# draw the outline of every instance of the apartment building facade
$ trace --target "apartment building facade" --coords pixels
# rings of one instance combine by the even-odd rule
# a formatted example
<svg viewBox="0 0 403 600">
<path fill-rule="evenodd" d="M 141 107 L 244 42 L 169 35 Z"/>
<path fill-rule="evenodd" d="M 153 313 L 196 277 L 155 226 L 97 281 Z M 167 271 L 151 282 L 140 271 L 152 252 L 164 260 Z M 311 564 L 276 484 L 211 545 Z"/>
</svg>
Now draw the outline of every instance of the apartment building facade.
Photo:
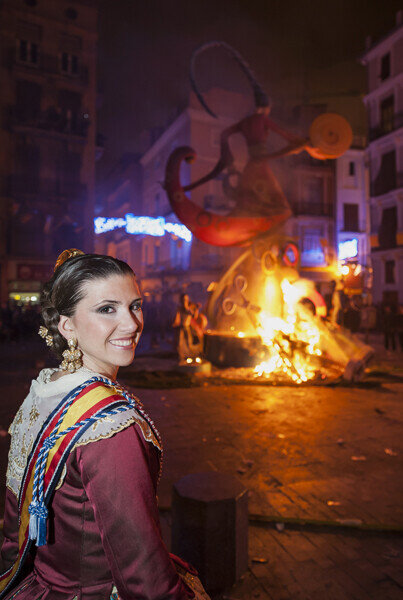
<svg viewBox="0 0 403 600">
<path fill-rule="evenodd" d="M 52 272 L 52 266 L 58 253 L 65 248 L 77 246 L 88 251 L 92 250 L 95 177 L 95 162 L 97 154 L 96 115 L 97 2 L 93 0 L 3 0 L 0 5 L 0 42 L 1 46 L 0 83 L 2 91 L 0 102 L 0 286 L 1 300 L 36 301 L 42 284 Z"/>
<path fill-rule="evenodd" d="M 367 152 L 370 174 L 370 202 L 371 254 L 374 277 L 373 293 L 375 303 L 385 302 L 395 304 L 403 304 L 403 11 L 399 11 L 396 16 L 396 24 L 393 30 L 381 39 L 374 42 L 368 37 L 366 50 L 359 60 L 367 68 L 368 80 L 368 92 L 364 99 L 369 125 L 369 141 Z"/>
</svg>

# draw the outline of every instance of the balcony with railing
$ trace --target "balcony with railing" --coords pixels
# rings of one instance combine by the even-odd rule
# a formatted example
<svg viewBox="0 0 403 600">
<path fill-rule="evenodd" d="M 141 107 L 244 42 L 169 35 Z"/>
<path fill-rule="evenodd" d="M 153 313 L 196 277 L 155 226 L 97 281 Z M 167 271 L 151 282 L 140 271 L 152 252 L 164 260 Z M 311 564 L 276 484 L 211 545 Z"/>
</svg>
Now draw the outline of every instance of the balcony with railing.
<svg viewBox="0 0 403 600">
<path fill-rule="evenodd" d="M 29 111 L 20 110 L 15 107 L 10 107 L 8 114 L 8 121 L 10 128 L 17 130 L 20 129 L 33 129 L 70 136 L 77 136 L 83 138 L 87 136 L 88 129 L 90 122 L 87 113 L 73 114 L 75 113 L 67 114 L 63 113 L 55 107 L 51 107 L 44 111 Z"/>
<path fill-rule="evenodd" d="M 87 86 L 89 83 L 89 72 L 88 67 L 79 60 L 77 68 L 74 72 L 63 70 L 61 61 L 59 55 L 45 53 L 39 50 L 35 61 L 23 61 L 17 56 L 14 48 L 10 47 L 5 54 L 5 61 L 8 67 L 21 71 L 32 71 L 34 67 L 40 75 L 50 75 L 53 77 L 59 77 L 64 79 L 68 78 L 71 83 L 75 82 L 81 86 Z"/>
<path fill-rule="evenodd" d="M 333 218 L 334 216 L 334 209 L 333 204 L 327 204 L 318 202 L 296 201 L 291 201 L 291 207 L 294 216 L 311 216 Z"/>
<path fill-rule="evenodd" d="M 399 112 L 394 114 L 391 118 L 376 127 L 370 128 L 369 133 L 369 141 L 373 141 L 403 127 L 403 112 Z"/>
<path fill-rule="evenodd" d="M 27 196 L 39 194 L 45 198 L 49 199 L 54 198 L 56 202 L 62 199 L 69 201 L 84 201 L 87 193 L 87 186 L 80 182 L 69 180 L 65 181 L 58 179 L 48 179 L 40 178 L 35 175 L 28 175 L 14 174 L 8 176 L 6 180 L 6 194 L 12 197 Z"/>
</svg>

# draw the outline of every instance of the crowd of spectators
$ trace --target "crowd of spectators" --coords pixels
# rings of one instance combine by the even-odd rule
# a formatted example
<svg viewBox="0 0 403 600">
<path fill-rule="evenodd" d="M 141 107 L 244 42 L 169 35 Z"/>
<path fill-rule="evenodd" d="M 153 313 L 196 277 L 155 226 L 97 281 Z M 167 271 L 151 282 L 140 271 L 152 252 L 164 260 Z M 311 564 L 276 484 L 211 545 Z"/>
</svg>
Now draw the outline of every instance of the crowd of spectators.
<svg viewBox="0 0 403 600">
<path fill-rule="evenodd" d="M 172 326 L 176 313 L 177 305 L 172 294 L 145 294 L 143 301 L 144 328 L 143 337 L 140 343 L 144 347 L 150 349 L 158 347 L 167 342 L 171 343 L 174 336 Z"/>
<path fill-rule="evenodd" d="M 11 300 L 11 301 L 2 303 L 0 311 L 0 342 L 16 342 L 25 340 L 32 337 L 37 334 L 40 324 L 40 310 L 39 305 L 28 303 L 23 305 Z"/>
<path fill-rule="evenodd" d="M 341 295 L 339 312 L 337 316 L 337 323 L 355 333 L 364 333 L 366 342 L 371 344 L 371 335 L 377 332 L 382 334 L 385 349 L 403 351 L 403 307 L 390 302 L 374 305 L 368 303 L 360 297 L 349 297 Z M 177 311 L 176 297 L 172 294 L 145 295 L 143 307 L 145 324 L 142 345 L 145 350 L 159 347 L 165 343 L 169 344 L 174 341 L 173 325 Z M 37 334 L 41 321 L 39 305 L 28 303 L 23 305 L 11 300 L 1 305 L 0 314 L 0 342 L 16 342 L 25 340 L 33 337 Z M 331 297 L 327 307 L 331 310 Z"/>
<path fill-rule="evenodd" d="M 388 350 L 398 350 L 403 351 L 403 306 L 386 300 L 378 304 L 373 304 L 361 295 L 349 296 L 339 289 L 326 299 L 328 307 L 328 313 L 331 317 L 333 312 L 333 321 L 349 330 L 353 333 L 361 333 L 365 334 L 365 342 L 370 344 L 370 335 L 376 333 L 381 333 L 383 336 L 384 347 Z M 333 311 L 334 306 L 337 306 L 337 310 Z"/>
</svg>

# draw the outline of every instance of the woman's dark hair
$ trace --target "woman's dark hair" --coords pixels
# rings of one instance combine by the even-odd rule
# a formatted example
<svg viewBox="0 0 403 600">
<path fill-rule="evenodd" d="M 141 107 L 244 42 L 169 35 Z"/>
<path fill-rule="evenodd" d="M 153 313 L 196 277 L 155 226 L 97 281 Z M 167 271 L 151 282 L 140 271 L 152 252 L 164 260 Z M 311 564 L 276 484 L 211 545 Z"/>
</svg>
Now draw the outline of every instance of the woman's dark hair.
<svg viewBox="0 0 403 600">
<path fill-rule="evenodd" d="M 57 329 L 61 314 L 68 317 L 73 316 L 78 302 L 84 297 L 83 288 L 85 283 L 98 279 L 104 279 L 112 275 L 126 275 L 130 274 L 134 276 L 134 272 L 128 264 L 111 256 L 91 254 L 82 254 L 66 260 L 58 267 L 50 280 L 44 285 L 41 296 L 41 308 L 44 324 L 53 338 L 53 344 L 52 349 L 58 357 L 62 359 L 62 353 L 67 347 L 67 342 Z"/>
</svg>

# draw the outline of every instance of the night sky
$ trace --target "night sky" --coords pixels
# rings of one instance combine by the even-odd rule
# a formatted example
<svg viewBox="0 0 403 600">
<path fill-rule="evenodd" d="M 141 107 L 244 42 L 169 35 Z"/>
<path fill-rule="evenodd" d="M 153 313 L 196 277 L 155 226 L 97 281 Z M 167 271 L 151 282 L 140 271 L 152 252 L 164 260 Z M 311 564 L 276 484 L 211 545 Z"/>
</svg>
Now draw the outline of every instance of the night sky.
<svg viewBox="0 0 403 600">
<path fill-rule="evenodd" d="M 144 149 L 144 139 L 140 134 L 144 129 L 166 124 L 174 115 L 177 108 L 185 103 L 190 89 L 188 76 L 190 59 L 193 49 L 203 42 L 215 39 L 227 41 L 242 53 L 275 101 L 286 81 L 304 82 L 303 89 L 309 91 L 311 77 L 327 80 L 328 88 L 365 93 L 365 70 L 357 63 L 357 57 L 363 52 L 367 34 L 377 39 L 395 26 L 395 12 L 402 7 L 402 0 L 321 0 L 205 0 L 192 2 L 188 0 L 102 0 L 100 11 L 99 69 L 100 107 L 97 129 L 107 137 L 104 156 L 99 165 L 101 179 L 123 152 L 132 152 Z M 205 89 L 218 84 L 243 91 L 248 90 L 239 72 L 224 53 L 213 52 L 199 61 L 198 68 L 201 87 Z"/>
</svg>

